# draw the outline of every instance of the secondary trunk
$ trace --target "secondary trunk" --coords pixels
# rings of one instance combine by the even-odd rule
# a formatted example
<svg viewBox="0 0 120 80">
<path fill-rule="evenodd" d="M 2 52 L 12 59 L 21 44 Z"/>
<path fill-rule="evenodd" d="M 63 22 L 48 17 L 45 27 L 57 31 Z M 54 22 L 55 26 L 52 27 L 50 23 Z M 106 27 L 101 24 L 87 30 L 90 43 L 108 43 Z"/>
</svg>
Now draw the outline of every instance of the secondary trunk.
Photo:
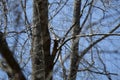
<svg viewBox="0 0 120 80">
<path fill-rule="evenodd" d="M 78 64 L 77 63 L 78 59 L 79 55 L 78 57 L 79 42 L 79 38 L 74 38 L 72 41 L 72 47 L 71 60 L 70 71 L 69 75 L 68 80 L 76 80 L 76 77 L 78 68 Z M 75 36 L 79 34 L 80 22 L 80 17 L 79 19 L 80 13 L 81 0 L 74 0 L 74 6 L 73 19 L 73 24 L 75 24 L 74 28 L 73 26 L 73 31 L 72 36 Z"/>
</svg>

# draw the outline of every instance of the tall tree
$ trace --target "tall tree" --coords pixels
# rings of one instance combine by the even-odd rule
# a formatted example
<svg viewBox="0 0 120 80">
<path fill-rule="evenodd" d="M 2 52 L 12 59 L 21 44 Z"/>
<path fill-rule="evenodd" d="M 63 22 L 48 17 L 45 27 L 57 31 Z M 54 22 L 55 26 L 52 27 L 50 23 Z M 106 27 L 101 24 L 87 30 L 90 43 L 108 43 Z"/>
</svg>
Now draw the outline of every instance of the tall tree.
<svg viewBox="0 0 120 80">
<path fill-rule="evenodd" d="M 74 38 L 73 40 L 72 38 L 72 52 L 70 56 L 71 58 L 70 72 L 69 75 L 69 80 L 76 80 L 77 72 L 79 63 L 78 65 L 77 63 L 79 57 L 78 52 L 79 54 L 78 50 L 79 52 L 79 38 L 78 38 L 74 36 L 79 35 L 80 31 L 80 16 L 79 18 L 80 14 L 80 11 L 81 7 L 80 9 L 81 5 L 81 0 L 74 0 L 74 5 L 73 18 L 73 22 L 74 26 L 72 32 L 73 32 L 72 35 Z"/>
<path fill-rule="evenodd" d="M 45 80 L 45 60 L 44 62 L 45 56 L 44 57 L 45 52 L 43 47 L 44 43 L 44 42 L 43 38 L 45 37 L 49 38 L 48 34 L 45 32 L 47 31 L 48 32 L 47 27 L 48 27 L 47 23 L 48 21 L 47 17 L 48 19 L 48 15 L 47 11 L 48 13 L 47 6 L 47 0 L 41 1 L 43 0 L 33 0 L 33 23 L 34 27 L 33 25 L 32 38 L 32 47 L 31 51 L 32 61 L 32 80 Z M 46 36 L 45 34 L 46 34 L 47 34 Z M 48 44 L 49 46 L 49 43 Z"/>
<path fill-rule="evenodd" d="M 32 35 L 33 33 L 32 38 L 32 52 L 31 50 L 32 54 L 31 52 L 32 60 L 32 64 L 33 68 L 32 66 L 33 76 L 32 74 L 33 78 L 31 79 L 36 80 L 52 80 L 52 76 L 53 64 L 53 60 L 50 53 L 50 46 L 51 42 L 50 35 L 48 29 L 48 0 L 34 0 L 33 3 L 33 30 Z"/>
</svg>

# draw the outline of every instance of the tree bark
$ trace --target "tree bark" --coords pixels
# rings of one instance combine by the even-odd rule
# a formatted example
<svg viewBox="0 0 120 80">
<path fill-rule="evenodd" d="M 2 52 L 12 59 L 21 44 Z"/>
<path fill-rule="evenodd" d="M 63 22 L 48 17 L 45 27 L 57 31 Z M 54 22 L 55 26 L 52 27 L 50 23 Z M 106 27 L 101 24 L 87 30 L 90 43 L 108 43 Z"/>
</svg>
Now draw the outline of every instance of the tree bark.
<svg viewBox="0 0 120 80">
<path fill-rule="evenodd" d="M 71 56 L 71 60 L 70 71 L 69 75 L 68 80 L 76 80 L 76 77 L 78 68 L 78 64 L 77 63 L 78 59 L 79 55 L 78 57 L 79 42 L 79 38 L 74 38 L 72 41 L 72 52 L 70 56 Z M 74 0 L 74 6 L 73 19 L 73 24 L 75 24 L 75 26 L 73 28 L 73 32 L 72 36 L 78 35 L 79 33 L 80 24 L 80 20 L 79 15 L 80 17 L 80 12 L 81 0 Z"/>
<path fill-rule="evenodd" d="M 33 33 L 32 38 L 32 48 L 31 50 L 32 54 L 31 52 L 32 60 L 32 72 L 33 70 L 32 80 L 52 80 L 52 74 L 53 66 L 53 62 L 51 58 L 52 58 L 50 54 L 50 47 L 51 41 L 49 32 L 48 27 L 48 0 L 33 0 L 33 28 L 32 35 Z"/>
</svg>

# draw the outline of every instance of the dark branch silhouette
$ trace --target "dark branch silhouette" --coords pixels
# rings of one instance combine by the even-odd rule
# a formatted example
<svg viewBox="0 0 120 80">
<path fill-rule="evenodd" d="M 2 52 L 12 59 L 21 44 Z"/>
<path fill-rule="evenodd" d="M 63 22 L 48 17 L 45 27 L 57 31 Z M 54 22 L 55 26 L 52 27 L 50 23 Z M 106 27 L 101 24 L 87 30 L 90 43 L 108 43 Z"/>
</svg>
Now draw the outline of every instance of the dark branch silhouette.
<svg viewBox="0 0 120 80">
<path fill-rule="evenodd" d="M 11 52 L 6 41 L 4 34 L 1 32 L 0 33 L 0 52 L 1 54 L 5 59 L 8 65 L 9 65 L 13 72 L 14 76 L 14 80 L 26 80 L 24 74 L 23 74 L 19 65 L 13 56 L 12 50 Z"/>
</svg>

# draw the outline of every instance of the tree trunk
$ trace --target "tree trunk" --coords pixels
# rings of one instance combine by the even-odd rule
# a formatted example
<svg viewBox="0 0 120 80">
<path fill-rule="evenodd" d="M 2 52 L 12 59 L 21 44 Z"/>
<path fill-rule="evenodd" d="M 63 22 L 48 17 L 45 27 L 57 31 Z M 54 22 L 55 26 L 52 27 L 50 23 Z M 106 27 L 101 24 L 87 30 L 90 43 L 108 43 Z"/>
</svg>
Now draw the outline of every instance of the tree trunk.
<svg viewBox="0 0 120 80">
<path fill-rule="evenodd" d="M 79 55 L 78 57 L 79 42 L 79 38 L 74 38 L 72 41 L 72 47 L 71 60 L 70 71 L 69 75 L 68 80 L 76 80 L 76 77 L 78 68 L 78 64 L 77 63 L 78 59 Z M 80 24 L 80 20 L 79 15 L 80 17 L 80 12 L 81 0 L 75 0 L 74 2 L 74 6 L 73 19 L 73 24 L 75 24 L 75 26 L 73 28 L 73 32 L 72 36 L 78 35 L 79 33 Z"/>
<path fill-rule="evenodd" d="M 51 77 L 51 80 L 52 80 L 52 75 L 53 65 L 53 61 L 51 60 L 50 49 L 50 35 L 48 29 L 48 0 L 33 0 L 33 24 L 32 39 L 32 48 L 31 50 L 32 54 L 31 52 L 32 60 L 32 72 L 33 70 L 32 80 L 48 80 L 46 79 L 50 80 Z"/>
</svg>

